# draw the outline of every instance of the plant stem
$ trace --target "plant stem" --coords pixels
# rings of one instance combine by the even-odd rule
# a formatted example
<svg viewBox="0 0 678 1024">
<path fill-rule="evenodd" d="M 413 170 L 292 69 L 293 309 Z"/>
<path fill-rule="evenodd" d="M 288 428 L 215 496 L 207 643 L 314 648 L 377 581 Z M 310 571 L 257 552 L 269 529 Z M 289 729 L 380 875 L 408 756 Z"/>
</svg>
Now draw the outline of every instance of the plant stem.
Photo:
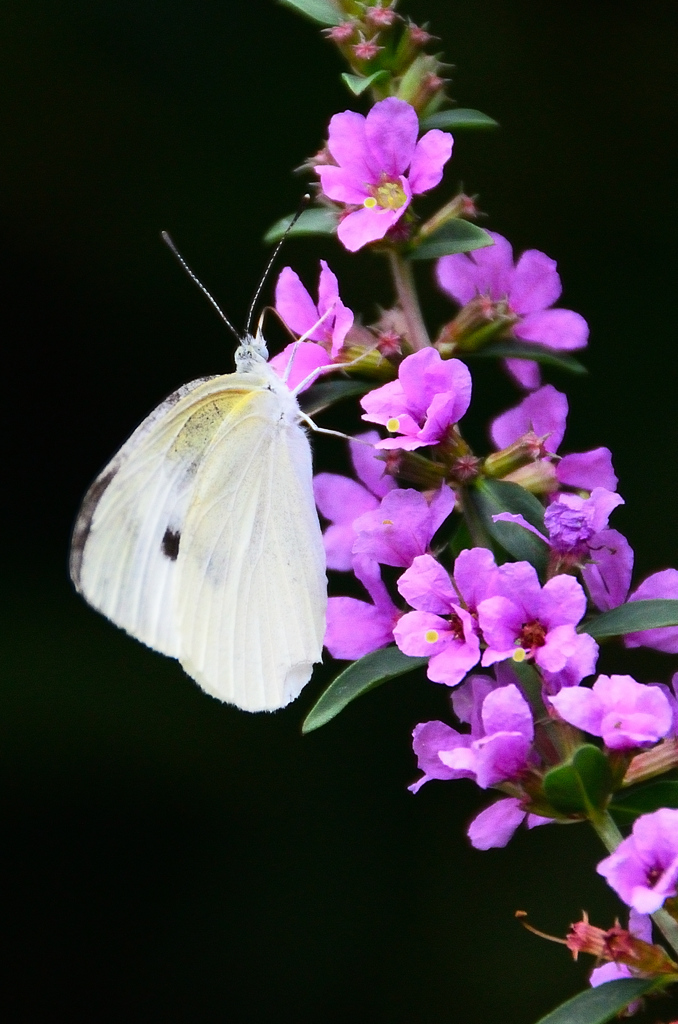
<svg viewBox="0 0 678 1024">
<path fill-rule="evenodd" d="M 410 342 L 415 352 L 432 345 L 423 318 L 415 286 L 411 265 L 396 251 L 390 250 L 389 257 L 394 283 L 398 298 L 405 317 Z"/>
<path fill-rule="evenodd" d="M 605 811 L 590 820 L 592 825 L 608 852 L 612 853 L 621 842 L 623 838 L 609 812 Z M 651 915 L 654 922 L 674 951 L 678 954 L 678 923 L 663 907 Z"/>
</svg>

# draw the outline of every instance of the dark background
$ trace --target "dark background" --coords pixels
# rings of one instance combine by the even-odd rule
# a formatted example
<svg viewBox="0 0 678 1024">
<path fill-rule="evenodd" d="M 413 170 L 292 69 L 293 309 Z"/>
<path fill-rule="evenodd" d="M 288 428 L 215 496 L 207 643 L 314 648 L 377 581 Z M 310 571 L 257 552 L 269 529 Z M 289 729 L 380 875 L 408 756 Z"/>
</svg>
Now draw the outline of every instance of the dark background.
<svg viewBox="0 0 678 1024">
<path fill-rule="evenodd" d="M 295 207 L 304 184 L 289 171 L 320 146 L 330 114 L 353 105 L 337 77 L 343 66 L 314 26 L 268 0 L 240 3 L 200 0 L 5 0 L 0 11 L 0 237 L 4 355 L 2 665 L 0 796 L 3 830 L 0 910 L 5 935 L 0 1003 L 6 1021 L 214 1021 L 531 1022 L 582 986 L 590 963 L 573 965 L 566 951 L 521 931 L 512 912 L 526 908 L 534 924 L 558 935 L 587 908 L 596 924 L 610 926 L 618 905 L 592 869 L 603 852 L 584 828 L 521 830 L 505 851 L 473 852 L 464 837 L 465 822 L 487 801 L 470 784 L 431 784 L 414 798 L 405 789 L 416 773 L 408 736 L 416 721 L 445 715 L 445 689 L 414 679 L 396 681 L 357 703 L 324 730 L 301 739 L 298 725 L 323 683 L 316 678 L 295 705 L 273 716 L 249 716 L 208 698 L 171 662 L 138 645 L 87 608 L 71 591 L 66 574 L 67 539 L 79 500 L 94 475 L 148 410 L 181 382 L 231 368 L 232 340 L 158 240 L 165 227 L 234 321 L 241 324 L 267 255 L 259 239 L 271 222 Z M 499 133 L 459 135 L 445 182 L 480 194 L 488 226 L 558 259 L 565 285 L 563 304 L 583 313 L 592 325 L 587 380 L 549 379 L 569 391 L 572 416 L 564 451 L 611 446 L 626 505 L 614 517 L 637 551 L 638 577 L 676 562 L 676 191 L 674 183 L 678 35 L 671 5 L 597 0 L 453 2 L 409 0 L 402 12 L 430 25 L 456 69 L 452 93 L 461 105 L 480 108 L 502 122 Z M 289 242 L 285 257 L 311 281 L 321 255 L 341 274 L 344 299 L 368 318 L 391 294 L 380 263 L 365 253 L 352 258 L 325 240 Z M 486 418 L 516 399 L 500 373 L 485 366 L 475 374 L 477 398 L 468 428 L 480 439 Z M 664 682 L 676 666 L 671 659 L 610 651 L 601 666 Z M 432 326 L 450 309 L 429 287 L 426 266 L 420 275 Z M 314 443 L 321 467 L 341 464 L 340 443 Z M 677 1015 L 663 1003 L 652 1018 Z"/>
</svg>

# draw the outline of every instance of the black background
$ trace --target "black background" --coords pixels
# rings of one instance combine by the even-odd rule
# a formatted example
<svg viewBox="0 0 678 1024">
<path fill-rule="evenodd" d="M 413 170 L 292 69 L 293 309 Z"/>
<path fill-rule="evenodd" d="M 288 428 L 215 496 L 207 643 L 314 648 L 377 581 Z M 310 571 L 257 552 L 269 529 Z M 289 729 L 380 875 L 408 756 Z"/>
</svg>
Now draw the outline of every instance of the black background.
<svg viewBox="0 0 678 1024">
<path fill-rule="evenodd" d="M 560 935 L 585 907 L 602 927 L 611 924 L 618 905 L 593 870 L 602 850 L 583 827 L 521 831 L 505 851 L 472 852 L 463 835 L 465 823 L 486 800 L 472 785 L 432 784 L 414 798 L 405 789 L 416 773 L 408 736 L 415 722 L 446 714 L 444 688 L 413 679 L 396 681 L 357 703 L 323 731 L 301 739 L 298 725 L 323 683 L 320 675 L 295 705 L 274 716 L 249 716 L 209 699 L 173 664 L 121 634 L 72 594 L 65 571 L 69 530 L 86 485 L 146 412 L 179 383 L 231 368 L 232 341 L 158 240 L 164 227 L 236 323 L 241 324 L 267 255 L 260 239 L 270 223 L 296 206 L 304 182 L 289 172 L 320 146 L 331 113 L 359 104 L 340 85 L 341 62 L 314 26 L 268 0 L 221 4 L 202 0 L 5 0 L 0 13 L 0 222 L 4 356 L 2 664 L 0 791 L 4 829 L 0 905 L 5 937 L 0 1004 L 7 1021 L 215 1021 L 530 1022 L 583 985 L 589 963 L 573 965 L 566 951 L 521 931 L 512 912 L 525 908 L 536 925 Z M 590 377 L 573 381 L 550 375 L 571 397 L 566 451 L 611 446 L 626 506 L 613 517 L 637 551 L 637 576 L 676 563 L 676 192 L 674 182 L 678 35 L 671 5 L 659 3 L 411 0 L 402 11 L 430 24 L 455 69 L 452 95 L 500 120 L 499 133 L 458 135 L 445 186 L 479 193 L 488 226 L 558 259 L 565 286 L 563 304 L 582 313 L 591 324 Z M 322 256 L 340 273 L 344 299 L 369 319 L 391 293 L 383 267 L 368 253 L 349 258 L 333 241 L 290 241 L 285 257 L 310 284 Z M 515 400 L 515 392 L 495 369 L 474 370 L 476 397 L 467 430 L 481 444 L 487 418 Z M 610 650 L 600 667 L 664 681 L 676 667 L 671 659 Z M 421 284 L 432 326 L 450 311 L 422 267 Z M 315 443 L 318 466 L 342 465 L 341 443 Z M 662 1003 L 652 1018 L 671 1019 L 671 1006 Z"/>
</svg>

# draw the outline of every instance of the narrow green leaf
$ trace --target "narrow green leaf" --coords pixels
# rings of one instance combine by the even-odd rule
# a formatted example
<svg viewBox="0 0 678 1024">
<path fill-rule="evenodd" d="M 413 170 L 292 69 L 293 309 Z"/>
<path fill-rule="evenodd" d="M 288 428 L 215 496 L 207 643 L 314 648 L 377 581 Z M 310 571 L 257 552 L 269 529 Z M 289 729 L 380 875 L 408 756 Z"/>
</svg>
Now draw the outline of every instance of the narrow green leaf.
<svg viewBox="0 0 678 1024">
<path fill-rule="evenodd" d="M 550 547 L 529 531 L 515 523 L 495 522 L 492 517 L 501 512 L 524 515 L 525 520 L 541 532 L 544 532 L 544 509 L 534 495 L 518 485 L 511 482 L 480 478 L 474 487 L 469 489 L 468 494 L 485 531 L 516 559 L 529 561 L 541 575 L 546 569 Z"/>
<path fill-rule="evenodd" d="M 390 73 L 385 70 L 380 70 L 367 77 L 342 73 L 341 77 L 348 88 L 355 96 L 359 96 L 374 84 L 389 77 Z"/>
<path fill-rule="evenodd" d="M 630 824 L 641 814 L 650 813 L 663 807 L 678 809 L 678 782 L 667 780 L 659 780 L 647 784 L 631 787 L 616 793 L 609 807 L 610 811 L 618 823 L 623 825 Z"/>
<path fill-rule="evenodd" d="M 326 26 L 333 26 L 341 24 L 344 19 L 336 6 L 329 0 L 277 0 L 281 5 L 286 6 L 298 12 L 319 24 Z"/>
<path fill-rule="evenodd" d="M 312 417 L 343 399 L 364 394 L 374 386 L 361 380 L 338 380 L 323 382 L 314 385 L 306 392 L 300 396 L 299 404 L 303 411 Z"/>
<path fill-rule="evenodd" d="M 543 781 L 543 792 L 549 803 L 558 811 L 564 814 L 585 814 L 604 807 L 612 789 L 612 774 L 608 760 L 600 749 L 592 744 L 585 744 L 576 751 L 569 764 L 560 765 L 547 772 Z"/>
<path fill-rule="evenodd" d="M 608 982 L 595 988 L 588 989 L 564 1003 L 540 1019 L 536 1024 L 605 1024 L 617 1015 L 627 1006 L 657 986 L 657 979 L 634 979 L 629 978 Z"/>
<path fill-rule="evenodd" d="M 427 664 L 428 658 L 414 658 L 406 656 L 395 645 L 372 652 L 348 666 L 327 688 L 307 715 L 302 725 L 302 733 L 306 734 L 324 725 L 337 715 L 353 700 L 389 680 L 410 672 Z"/>
<path fill-rule="evenodd" d="M 558 368 L 575 375 L 585 375 L 589 372 L 586 367 L 571 355 L 554 351 L 539 345 L 525 343 L 518 341 L 491 341 L 486 344 L 464 354 L 464 356 L 486 358 L 507 358 L 530 359 L 543 365 Z"/>
<path fill-rule="evenodd" d="M 435 128 L 440 129 L 486 129 L 499 127 L 498 122 L 482 112 L 467 108 L 455 108 L 436 112 L 422 120 L 420 127 L 423 131 Z"/>
<path fill-rule="evenodd" d="M 490 235 L 483 229 L 471 222 L 460 218 L 455 218 L 448 221 L 412 249 L 407 255 L 410 260 L 425 260 L 434 259 L 449 254 L 462 253 L 494 244 Z"/>
<path fill-rule="evenodd" d="M 321 207 L 316 207 L 304 210 L 290 231 L 290 236 L 311 235 L 331 235 L 336 232 L 337 216 L 332 210 Z M 268 244 L 277 242 L 286 231 L 294 215 L 290 214 L 277 221 L 267 232 L 264 237 L 264 242 Z"/>
<path fill-rule="evenodd" d="M 662 599 L 649 599 L 629 602 L 579 625 L 576 630 L 580 633 L 585 632 L 597 639 L 602 639 L 650 629 L 678 625 L 678 600 Z"/>
</svg>

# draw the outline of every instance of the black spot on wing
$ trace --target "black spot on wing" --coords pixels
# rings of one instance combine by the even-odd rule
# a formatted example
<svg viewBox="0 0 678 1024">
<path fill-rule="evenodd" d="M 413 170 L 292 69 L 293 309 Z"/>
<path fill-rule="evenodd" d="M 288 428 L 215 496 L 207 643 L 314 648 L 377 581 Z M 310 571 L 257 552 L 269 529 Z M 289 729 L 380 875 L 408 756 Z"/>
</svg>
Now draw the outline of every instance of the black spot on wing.
<svg viewBox="0 0 678 1024">
<path fill-rule="evenodd" d="M 167 528 L 162 539 L 161 547 L 164 555 L 172 561 L 176 561 L 178 555 L 181 536 L 179 531 L 173 531 L 169 528 Z"/>
<path fill-rule="evenodd" d="M 102 496 L 117 473 L 118 466 L 114 465 L 99 476 L 90 487 L 83 500 L 74 528 L 71 543 L 69 566 L 71 578 L 76 588 L 79 589 L 84 550 L 91 530 L 92 520 L 97 506 Z"/>
</svg>

